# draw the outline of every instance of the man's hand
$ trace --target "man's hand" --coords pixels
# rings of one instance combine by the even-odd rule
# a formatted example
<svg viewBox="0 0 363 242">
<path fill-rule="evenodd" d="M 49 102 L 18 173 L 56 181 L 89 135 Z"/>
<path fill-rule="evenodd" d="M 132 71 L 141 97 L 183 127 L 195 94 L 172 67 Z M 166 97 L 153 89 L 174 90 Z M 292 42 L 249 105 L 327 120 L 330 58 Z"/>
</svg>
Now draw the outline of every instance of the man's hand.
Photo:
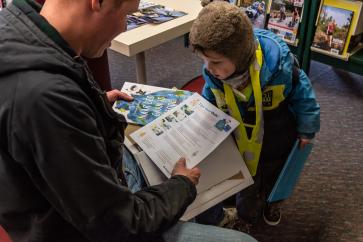
<svg viewBox="0 0 363 242">
<path fill-rule="evenodd" d="M 131 101 L 133 100 L 133 97 L 132 97 L 127 94 L 120 91 L 116 89 L 109 91 L 105 94 L 107 94 L 107 97 L 110 103 L 112 104 L 116 101 L 122 99 L 120 100 Z"/>
<path fill-rule="evenodd" d="M 299 138 L 300 142 L 299 143 L 299 148 L 302 149 L 309 143 L 310 143 L 310 139 L 303 138 Z"/>
<path fill-rule="evenodd" d="M 172 172 L 172 176 L 178 175 L 182 175 L 187 177 L 191 180 L 194 185 L 197 185 L 200 177 L 201 173 L 199 168 L 195 167 L 191 169 L 186 168 L 186 161 L 184 158 L 180 158 L 176 164 Z"/>
</svg>

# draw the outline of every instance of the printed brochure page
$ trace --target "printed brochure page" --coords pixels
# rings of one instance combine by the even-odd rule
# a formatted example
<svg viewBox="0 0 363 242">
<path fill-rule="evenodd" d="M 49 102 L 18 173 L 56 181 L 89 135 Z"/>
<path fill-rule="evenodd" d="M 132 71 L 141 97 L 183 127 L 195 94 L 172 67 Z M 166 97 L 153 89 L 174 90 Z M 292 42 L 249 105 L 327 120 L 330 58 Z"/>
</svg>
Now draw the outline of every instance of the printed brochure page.
<svg viewBox="0 0 363 242">
<path fill-rule="evenodd" d="M 158 117 L 162 114 L 173 108 L 183 101 L 188 97 L 192 95 L 192 92 L 186 91 L 184 90 L 170 89 L 152 86 L 129 82 L 125 82 L 121 90 L 123 92 L 135 98 L 131 102 L 120 100 L 116 101 L 113 107 L 115 111 L 125 116 L 127 122 L 140 125 L 145 125 L 149 123 Z"/>
<path fill-rule="evenodd" d="M 187 13 L 180 11 L 175 10 L 166 6 L 161 5 L 146 1 L 140 0 L 138 11 L 135 12 L 127 16 L 127 30 L 130 30 L 136 28 L 145 24 L 159 24 L 186 15 Z"/>
<path fill-rule="evenodd" d="M 197 93 L 195 93 L 177 106 L 162 115 L 150 123 L 134 132 L 130 135 L 134 140 L 168 178 L 170 176 L 175 164 L 181 156 L 186 159 L 188 168 L 194 167 L 216 148 L 239 124 L 236 120 L 226 114 L 210 103 Z"/>
</svg>

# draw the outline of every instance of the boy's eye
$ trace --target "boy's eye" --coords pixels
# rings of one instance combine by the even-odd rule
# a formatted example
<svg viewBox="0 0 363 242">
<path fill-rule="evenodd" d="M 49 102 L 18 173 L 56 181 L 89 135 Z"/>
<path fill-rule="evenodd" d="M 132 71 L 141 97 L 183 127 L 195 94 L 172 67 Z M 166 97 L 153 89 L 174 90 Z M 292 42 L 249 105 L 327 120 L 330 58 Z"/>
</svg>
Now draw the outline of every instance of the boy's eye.
<svg viewBox="0 0 363 242">
<path fill-rule="evenodd" d="M 219 61 L 212 61 L 211 63 L 215 65 L 222 63 Z"/>
</svg>

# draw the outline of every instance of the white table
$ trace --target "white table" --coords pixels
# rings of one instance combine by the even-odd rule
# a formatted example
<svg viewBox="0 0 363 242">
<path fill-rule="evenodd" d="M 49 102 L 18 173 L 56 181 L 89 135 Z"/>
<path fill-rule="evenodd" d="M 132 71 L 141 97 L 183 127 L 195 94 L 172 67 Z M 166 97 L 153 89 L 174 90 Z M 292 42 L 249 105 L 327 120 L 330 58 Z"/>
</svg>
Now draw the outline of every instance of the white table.
<svg viewBox="0 0 363 242">
<path fill-rule="evenodd" d="M 136 60 L 137 82 L 142 83 L 146 83 L 145 51 L 151 48 L 183 35 L 189 32 L 193 22 L 202 8 L 199 0 L 149 0 L 151 2 L 163 5 L 179 11 L 187 12 L 187 15 L 156 25 L 147 24 L 120 34 L 112 42 L 111 49 L 122 54 L 130 57 L 136 55 Z"/>
</svg>

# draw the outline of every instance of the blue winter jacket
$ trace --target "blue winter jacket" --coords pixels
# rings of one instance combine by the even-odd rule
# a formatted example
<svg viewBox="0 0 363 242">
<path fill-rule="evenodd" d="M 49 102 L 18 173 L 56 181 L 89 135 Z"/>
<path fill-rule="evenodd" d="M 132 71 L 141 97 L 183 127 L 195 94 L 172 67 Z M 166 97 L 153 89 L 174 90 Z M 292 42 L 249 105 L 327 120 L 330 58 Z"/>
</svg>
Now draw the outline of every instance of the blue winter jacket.
<svg viewBox="0 0 363 242">
<path fill-rule="evenodd" d="M 296 68 L 296 78 L 292 78 L 293 75 L 294 57 L 286 43 L 270 31 L 259 29 L 254 29 L 254 33 L 260 44 L 263 52 L 263 64 L 260 74 L 260 79 L 263 96 L 263 103 L 264 115 L 268 120 L 265 119 L 265 124 L 271 120 L 275 119 L 275 122 L 279 122 L 281 115 L 272 115 L 272 119 L 270 114 L 281 108 L 285 104 L 294 117 L 296 122 L 296 130 L 299 135 L 308 138 L 313 138 L 315 133 L 319 131 L 320 125 L 320 108 L 316 100 L 312 86 L 308 77 L 302 70 Z M 216 104 L 214 95 L 210 89 L 218 89 L 223 91 L 223 83 L 208 72 L 204 65 L 203 70 L 203 76 L 206 82 L 203 89 L 203 96 L 212 103 Z M 252 94 L 247 104 L 243 104 L 239 103 L 239 107 L 242 115 L 248 111 L 253 110 L 254 98 Z M 273 103 L 273 95 L 278 96 L 276 103 Z"/>
</svg>

